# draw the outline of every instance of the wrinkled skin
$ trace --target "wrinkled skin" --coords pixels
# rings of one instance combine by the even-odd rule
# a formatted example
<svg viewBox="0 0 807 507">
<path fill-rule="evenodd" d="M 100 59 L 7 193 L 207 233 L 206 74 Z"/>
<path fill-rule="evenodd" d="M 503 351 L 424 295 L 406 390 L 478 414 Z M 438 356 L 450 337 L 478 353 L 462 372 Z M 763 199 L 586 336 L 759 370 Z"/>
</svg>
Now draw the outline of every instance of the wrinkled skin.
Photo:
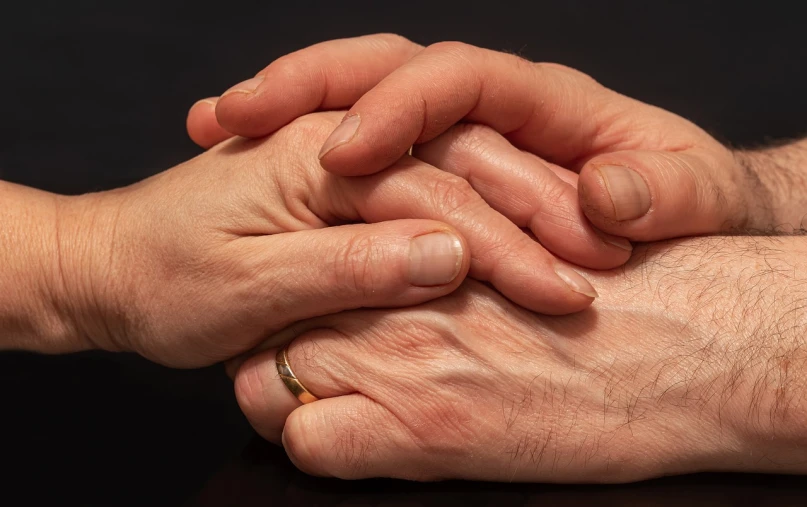
<svg viewBox="0 0 807 507">
<path fill-rule="evenodd" d="M 235 85 L 222 95 L 197 102 L 189 112 L 187 127 L 191 138 L 206 148 L 234 134 L 253 138 L 269 134 L 296 117 L 318 109 L 347 109 L 346 118 L 360 119 L 356 132 L 346 139 L 342 130 L 322 148 L 321 165 L 335 174 L 356 175 L 383 170 L 415 143 L 415 155 L 445 170 L 466 177 L 485 200 L 503 209 L 515 202 L 531 202 L 542 219 L 524 224 L 552 251 L 575 264 L 595 268 L 588 252 L 552 242 L 562 229 L 572 235 L 591 239 L 595 230 L 641 242 L 729 231 L 791 229 L 800 227 L 807 201 L 805 181 L 791 164 L 783 164 L 774 171 L 761 168 L 743 152 L 733 152 L 695 124 L 675 114 L 609 90 L 584 73 L 556 63 L 530 62 L 518 56 L 452 41 L 440 42 L 424 47 L 395 34 L 378 34 L 326 41 L 278 58 L 249 80 Z M 417 148 L 450 130 L 457 121 L 488 126 L 492 132 L 475 151 L 498 150 L 502 140 L 513 144 L 510 157 L 463 156 L 452 154 L 452 148 L 463 144 L 442 142 L 441 147 Z M 523 150 L 543 165 L 526 176 L 515 154 Z"/>
<path fill-rule="evenodd" d="M 338 122 L 341 113 L 317 113 L 296 120 L 273 135 L 260 140 L 233 139 L 185 163 L 130 187 L 65 200 L 65 209 L 60 214 L 60 253 L 65 289 L 59 304 L 94 348 L 133 351 L 162 364 L 185 367 L 209 365 L 247 351 L 271 334 L 299 320 L 352 308 L 409 306 L 449 293 L 458 286 L 466 274 L 490 283 L 520 305 L 548 313 L 567 313 L 588 307 L 596 295 L 582 276 L 551 254 L 502 214 L 490 207 L 465 180 L 408 156 L 383 173 L 357 178 L 335 176 L 322 170 L 316 156 L 319 145 Z M 418 287 L 408 282 L 410 239 L 441 230 L 453 234 L 464 246 L 453 279 Z M 555 273 L 562 268 L 590 289 L 577 291 Z M 599 242 L 626 259 L 630 251 Z"/>
<path fill-rule="evenodd" d="M 384 476 L 421 480 L 454 478 L 508 481 L 622 482 L 669 474 L 710 470 L 805 471 L 803 422 L 806 414 L 805 357 L 802 342 L 807 318 L 804 311 L 804 246 L 799 238 L 761 238 L 735 237 L 686 240 L 642 247 L 624 269 L 590 275 L 602 290 L 597 305 L 575 316 L 549 317 L 523 310 L 480 283 L 468 281 L 455 293 L 414 308 L 384 311 L 360 310 L 309 320 L 285 330 L 264 345 L 268 349 L 232 367 L 239 404 L 258 432 L 274 442 L 281 441 L 295 464 L 308 473 L 349 478 Z M 301 406 L 278 378 L 275 365 L 276 346 L 291 340 L 288 352 L 295 374 L 320 400 Z"/>
</svg>

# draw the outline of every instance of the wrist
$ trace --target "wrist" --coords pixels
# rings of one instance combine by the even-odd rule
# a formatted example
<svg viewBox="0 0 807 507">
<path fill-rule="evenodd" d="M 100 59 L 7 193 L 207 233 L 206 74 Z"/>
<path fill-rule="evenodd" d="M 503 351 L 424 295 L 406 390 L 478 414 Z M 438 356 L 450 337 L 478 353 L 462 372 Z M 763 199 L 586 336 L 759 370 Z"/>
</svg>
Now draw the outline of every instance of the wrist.
<svg viewBox="0 0 807 507">
<path fill-rule="evenodd" d="M 749 221 L 749 229 L 768 232 L 790 233 L 807 228 L 807 139 L 794 142 L 760 149 L 746 150 L 735 150 L 733 154 L 739 170 L 740 178 L 744 179 L 751 194 L 748 200 L 749 214 L 753 219 Z"/>
<path fill-rule="evenodd" d="M 663 451 L 678 458 L 673 472 L 690 472 L 694 470 L 762 472 L 806 472 L 807 454 L 807 350 L 803 346 L 807 320 L 807 286 L 804 282 L 807 271 L 807 238 L 796 236 L 757 237 L 736 236 L 695 238 L 637 246 L 626 272 L 641 272 L 641 278 L 608 273 L 623 285 L 615 309 L 630 316 L 621 320 L 631 321 L 634 304 L 648 314 L 647 321 L 658 328 L 653 339 L 664 351 L 658 372 L 652 370 L 651 392 L 664 393 L 650 398 L 662 410 L 673 406 L 665 416 L 669 428 L 680 428 L 680 433 L 671 430 L 672 442 Z M 631 303 L 633 294 L 646 296 L 646 287 L 652 288 L 655 297 Z M 604 296 L 599 308 L 605 310 L 607 300 Z"/>
<path fill-rule="evenodd" d="M 110 191 L 69 197 L 61 197 L 56 201 L 55 250 L 53 257 L 54 268 L 48 280 L 54 307 L 60 310 L 59 320 L 72 335 L 70 340 L 79 350 L 96 349 L 114 351 L 129 350 L 124 344 L 127 334 L 123 324 L 126 307 L 121 300 L 123 293 L 117 290 L 121 285 L 119 264 L 116 259 L 126 247 L 119 239 L 122 234 L 119 230 L 120 204 L 117 197 L 122 191 Z"/>
<path fill-rule="evenodd" d="M 800 237 L 776 237 L 772 238 L 742 238 L 744 249 L 744 259 L 731 268 L 735 282 L 730 295 L 733 315 L 716 324 L 725 330 L 731 320 L 740 324 L 734 328 L 735 340 L 727 343 L 724 354 L 722 399 L 731 427 L 741 443 L 742 452 L 734 456 L 741 470 L 752 471 L 802 473 L 807 471 L 807 351 L 802 347 L 807 325 L 807 295 L 801 273 L 807 272 L 807 239 Z"/>
<path fill-rule="evenodd" d="M 59 220 L 59 210 L 69 198 L 10 183 L 0 182 L 0 196 L 2 219 L 3 241 L 7 248 L 0 250 L 0 288 L 0 327 L 3 331 L 0 341 L 2 348 L 54 353 L 70 352 L 87 348 L 76 331 L 75 326 L 64 306 L 63 285 L 60 281 Z"/>
</svg>

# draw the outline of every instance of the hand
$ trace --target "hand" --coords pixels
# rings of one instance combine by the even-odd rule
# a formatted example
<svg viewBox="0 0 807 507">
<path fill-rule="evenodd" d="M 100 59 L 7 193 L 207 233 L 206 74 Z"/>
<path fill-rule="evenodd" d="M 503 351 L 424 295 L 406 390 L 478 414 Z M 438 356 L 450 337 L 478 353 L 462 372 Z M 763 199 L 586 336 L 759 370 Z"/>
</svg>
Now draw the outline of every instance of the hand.
<svg viewBox="0 0 807 507">
<path fill-rule="evenodd" d="M 470 156 L 458 153 L 468 145 L 445 140 L 440 149 L 416 150 L 416 155 L 431 164 L 467 178 L 482 197 L 493 204 L 504 187 L 512 201 L 532 203 L 543 200 L 553 203 L 556 215 L 575 236 L 586 237 L 590 234 L 578 210 L 577 193 L 586 216 L 597 228 L 610 234 L 645 241 L 725 231 L 798 227 L 807 209 L 807 183 L 794 192 L 788 181 L 758 170 L 693 124 L 669 112 L 641 103 L 607 89 L 580 72 L 556 64 L 533 64 L 518 57 L 449 41 L 424 48 L 400 37 L 385 34 L 322 43 L 278 59 L 252 79 L 235 86 L 221 97 L 199 103 L 189 112 L 188 129 L 192 137 L 205 146 L 235 133 L 246 136 L 266 135 L 300 114 L 319 108 L 351 107 L 344 121 L 323 146 L 321 165 L 336 174 L 367 174 L 381 169 L 402 155 L 409 146 L 434 139 L 460 120 L 490 125 L 515 146 L 542 158 L 530 168 L 500 160 L 502 151 L 497 145 L 492 156 L 485 156 L 490 134 L 473 142 Z M 557 165 L 579 173 L 579 177 L 559 175 Z M 549 249 L 570 260 L 567 252 Z M 530 224 L 542 243 L 545 238 Z"/>
<path fill-rule="evenodd" d="M 596 231 L 589 223 L 578 204 L 575 187 L 577 174 L 545 162 L 533 155 L 516 149 L 504 138 L 490 128 L 477 125 L 461 125 L 452 128 L 431 143 L 419 145 L 417 157 L 433 165 L 463 178 L 494 208 L 518 226 L 529 230 L 548 251 L 573 264 L 596 269 L 609 269 L 622 264 L 629 258 L 632 247 L 628 240 Z M 256 116 L 242 108 L 236 112 L 232 122 L 255 122 L 258 133 L 268 133 L 310 108 L 311 101 L 323 102 L 323 97 L 311 95 L 315 88 L 321 93 L 319 66 L 330 72 L 330 65 L 357 66 L 349 75 L 362 82 L 336 84 L 335 95 L 329 95 L 323 106 L 328 107 L 345 101 L 346 91 L 341 86 L 361 91 L 375 82 L 361 80 L 378 72 L 380 66 L 388 65 L 389 53 L 403 50 L 402 56 L 410 53 L 398 44 L 405 39 L 393 37 L 365 37 L 346 42 L 345 51 L 327 44 L 316 46 L 270 66 L 282 76 L 280 85 L 289 88 L 281 92 L 282 100 L 263 101 L 256 111 L 266 115 Z M 205 147 L 228 136 L 218 125 L 214 116 L 215 100 L 210 99 L 197 103 L 192 109 L 188 119 L 189 133 Z M 291 66 L 306 66 L 295 71 Z M 221 99 L 220 106 L 226 106 L 227 101 Z M 364 65 L 369 65 L 369 74 L 365 72 Z M 502 180 L 501 174 L 507 174 L 507 181 Z M 241 94 L 233 91 L 228 96 Z"/>
<path fill-rule="evenodd" d="M 171 366 L 197 366 L 223 360 L 250 349 L 271 334 L 301 319 L 361 307 L 408 306 L 447 294 L 457 287 L 467 272 L 494 285 L 514 301 L 537 310 L 556 313 L 579 310 L 592 303 L 594 291 L 585 279 L 570 267 L 555 260 L 512 223 L 486 205 L 465 181 L 407 156 L 379 175 L 356 178 L 337 177 L 323 171 L 316 160 L 317 147 L 339 121 L 339 112 L 303 117 L 261 142 L 239 139 L 224 143 L 197 158 L 129 188 L 86 196 L 62 213 L 61 241 L 67 294 L 55 306 L 68 308 L 82 335 L 99 348 L 136 351 L 151 359 Z M 375 223 L 325 228 L 353 222 Z"/>
<path fill-rule="evenodd" d="M 313 319 L 284 330 L 265 344 L 266 350 L 230 367 L 239 404 L 258 433 L 275 442 L 281 441 L 295 464 L 308 473 L 346 478 L 383 476 L 422 480 L 456 478 L 507 481 L 620 482 L 671 474 L 705 471 L 806 472 L 807 360 L 802 340 L 806 324 L 804 278 L 806 244 L 802 238 L 731 237 L 688 240 L 640 247 L 625 269 L 591 275 L 602 289 L 597 307 L 570 317 L 545 317 L 520 309 L 481 284 L 469 281 L 449 296 L 412 308 L 393 310 L 360 310 Z M 296 377 L 321 400 L 301 406 L 277 376 L 274 348 L 289 341 L 288 356 Z"/>
</svg>

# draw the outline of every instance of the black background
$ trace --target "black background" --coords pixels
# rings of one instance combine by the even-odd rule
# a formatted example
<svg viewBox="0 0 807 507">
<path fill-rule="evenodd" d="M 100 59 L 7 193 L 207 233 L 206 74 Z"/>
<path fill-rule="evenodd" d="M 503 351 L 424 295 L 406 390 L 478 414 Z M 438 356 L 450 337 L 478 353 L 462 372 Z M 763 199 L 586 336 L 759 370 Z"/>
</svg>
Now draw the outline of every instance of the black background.
<svg viewBox="0 0 807 507">
<path fill-rule="evenodd" d="M 512 4 L 501 2 L 290 2 L 141 0 L 136 2 L 78 1 L 3 2 L 0 22 L 0 178 L 63 193 L 80 193 L 126 185 L 200 153 L 183 132 L 186 110 L 196 99 L 219 94 L 232 84 L 250 76 L 278 56 L 322 40 L 384 31 L 400 33 L 422 44 L 453 39 L 577 67 L 616 90 L 672 110 L 697 122 L 722 140 L 737 145 L 754 145 L 807 132 L 807 5 L 801 3 L 567 1 Z M 452 499 L 468 504 L 590 504 L 803 505 L 805 492 L 800 477 L 703 475 L 614 487 L 527 486 L 456 483 L 421 485 L 391 481 L 338 482 L 310 479 L 294 471 L 279 450 L 254 438 L 233 399 L 231 384 L 219 366 L 190 372 L 165 369 L 131 356 L 90 353 L 55 358 L 4 352 L 0 356 L 0 456 L 6 470 L 0 478 L 8 506 L 29 503 L 42 496 L 59 496 L 63 503 L 104 504 L 294 505 L 379 504 L 396 499 L 409 505 L 443 504 Z M 27 500 L 10 500 L 21 492 Z"/>
</svg>

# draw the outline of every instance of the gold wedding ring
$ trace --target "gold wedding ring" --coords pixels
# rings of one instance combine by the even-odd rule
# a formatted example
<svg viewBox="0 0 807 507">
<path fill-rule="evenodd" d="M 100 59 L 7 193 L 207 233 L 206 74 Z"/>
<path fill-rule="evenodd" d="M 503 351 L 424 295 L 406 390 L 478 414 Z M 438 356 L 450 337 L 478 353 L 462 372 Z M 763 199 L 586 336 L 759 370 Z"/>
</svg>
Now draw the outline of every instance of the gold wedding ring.
<svg viewBox="0 0 807 507">
<path fill-rule="evenodd" d="M 301 403 L 305 404 L 313 402 L 319 399 L 305 388 L 305 387 L 294 374 L 289 363 L 287 353 L 287 347 L 285 346 L 278 351 L 276 358 L 276 364 L 278 373 L 285 385 L 289 390 Z"/>
</svg>

